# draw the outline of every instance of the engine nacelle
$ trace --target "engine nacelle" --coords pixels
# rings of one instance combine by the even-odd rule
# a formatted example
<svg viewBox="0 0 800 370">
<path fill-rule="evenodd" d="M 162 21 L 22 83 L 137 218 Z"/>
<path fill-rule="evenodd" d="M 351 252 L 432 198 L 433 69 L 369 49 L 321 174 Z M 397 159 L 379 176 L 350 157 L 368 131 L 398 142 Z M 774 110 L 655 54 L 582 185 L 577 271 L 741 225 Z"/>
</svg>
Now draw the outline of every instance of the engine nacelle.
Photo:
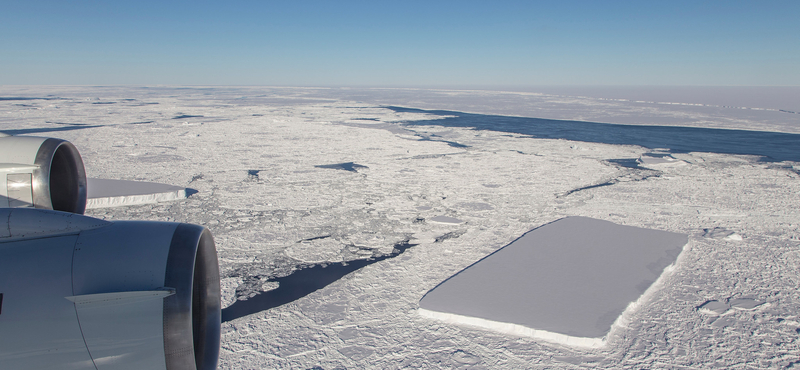
<svg viewBox="0 0 800 370">
<path fill-rule="evenodd" d="M 216 368 L 219 354 L 220 332 L 220 297 L 219 272 L 214 241 L 207 228 L 190 224 L 142 221 L 105 221 L 71 213 L 27 208 L 0 208 L 0 369 L 125 369 L 210 370 Z"/>
<path fill-rule="evenodd" d="M 31 207 L 83 214 L 85 210 L 87 198 L 87 182 L 84 166 L 78 150 L 68 141 L 52 138 L 17 136 L 9 136 L 0 132 L 0 208 L 9 207 Z"/>
</svg>

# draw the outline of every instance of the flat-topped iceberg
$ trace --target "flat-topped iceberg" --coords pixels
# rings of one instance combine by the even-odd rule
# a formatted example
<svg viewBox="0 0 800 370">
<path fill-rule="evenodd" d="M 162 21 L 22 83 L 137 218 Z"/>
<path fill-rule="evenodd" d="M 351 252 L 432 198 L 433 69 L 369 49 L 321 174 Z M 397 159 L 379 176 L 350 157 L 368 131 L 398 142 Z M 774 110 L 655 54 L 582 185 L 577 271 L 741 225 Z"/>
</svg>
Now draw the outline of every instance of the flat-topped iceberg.
<svg viewBox="0 0 800 370">
<path fill-rule="evenodd" d="M 684 234 L 620 225 L 606 221 L 583 217 L 567 217 L 534 229 L 506 246 L 487 256 L 446 280 L 430 291 L 420 301 L 420 314 L 450 322 L 478 326 L 511 334 L 535 337 L 564 344 L 593 347 L 601 347 L 613 324 L 629 306 L 633 308 L 647 290 L 677 258 L 689 239 Z"/>
<path fill-rule="evenodd" d="M 169 201 L 186 198 L 186 188 L 164 184 L 149 182 L 105 179 L 89 178 L 87 186 L 88 194 L 87 209 L 102 208 L 147 204 Z"/>
</svg>

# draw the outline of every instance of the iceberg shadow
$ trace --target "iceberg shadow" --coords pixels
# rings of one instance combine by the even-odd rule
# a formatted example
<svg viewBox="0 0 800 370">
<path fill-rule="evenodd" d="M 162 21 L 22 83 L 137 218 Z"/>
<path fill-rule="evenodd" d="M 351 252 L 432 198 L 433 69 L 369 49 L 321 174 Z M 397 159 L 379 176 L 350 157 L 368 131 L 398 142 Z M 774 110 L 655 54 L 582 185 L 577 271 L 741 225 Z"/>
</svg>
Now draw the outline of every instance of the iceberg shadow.
<svg viewBox="0 0 800 370">
<path fill-rule="evenodd" d="M 344 163 L 331 164 L 323 165 L 315 165 L 316 168 L 331 169 L 343 170 L 351 172 L 358 172 L 358 169 L 368 169 L 368 167 L 363 165 L 357 164 L 353 162 L 346 162 Z"/>
<path fill-rule="evenodd" d="M 19 135 L 32 134 L 36 134 L 50 132 L 70 131 L 75 130 L 86 129 L 90 128 L 103 127 L 103 125 L 82 125 L 80 126 L 75 126 L 53 127 L 32 128 L 28 129 L 8 129 L 0 130 L 3 133 L 14 136 Z"/>
<path fill-rule="evenodd" d="M 299 269 L 286 276 L 267 280 L 279 283 L 278 288 L 260 293 L 245 300 L 238 300 L 228 307 L 222 310 L 222 322 L 227 322 L 248 315 L 268 310 L 294 301 L 323 288 L 340 279 L 350 273 L 372 264 L 388 259 L 396 257 L 415 245 L 405 241 L 395 244 L 394 252 L 373 258 L 334 263 L 317 264 Z"/>
</svg>

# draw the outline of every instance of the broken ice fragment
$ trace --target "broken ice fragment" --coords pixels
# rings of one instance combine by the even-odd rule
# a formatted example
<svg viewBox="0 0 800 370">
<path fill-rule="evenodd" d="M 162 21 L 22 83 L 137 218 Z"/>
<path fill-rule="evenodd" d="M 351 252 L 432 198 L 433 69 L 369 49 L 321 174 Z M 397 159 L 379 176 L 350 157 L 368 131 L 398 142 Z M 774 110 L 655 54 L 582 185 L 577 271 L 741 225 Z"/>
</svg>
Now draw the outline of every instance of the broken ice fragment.
<svg viewBox="0 0 800 370">
<path fill-rule="evenodd" d="M 637 161 L 640 164 L 645 166 L 652 165 L 675 164 L 684 164 L 685 162 L 675 158 L 668 154 L 650 153 L 646 153 L 641 155 Z"/>
<path fill-rule="evenodd" d="M 730 307 L 727 303 L 725 303 L 715 300 L 710 300 L 697 307 L 699 311 L 708 314 L 716 315 L 720 315 L 726 312 Z"/>
<path fill-rule="evenodd" d="M 738 298 L 732 300 L 729 302 L 731 307 L 736 309 L 745 310 L 750 310 L 755 308 L 765 303 L 751 298 Z"/>
<path fill-rule="evenodd" d="M 462 220 L 452 217 L 440 215 L 441 216 L 436 216 L 430 219 L 431 223 L 432 222 L 447 224 L 459 224 L 463 222 Z"/>
<path fill-rule="evenodd" d="M 711 229 L 704 229 L 703 237 L 714 239 L 720 239 L 727 240 L 740 241 L 744 239 L 738 234 L 732 231 L 720 227 L 716 227 Z"/>
</svg>

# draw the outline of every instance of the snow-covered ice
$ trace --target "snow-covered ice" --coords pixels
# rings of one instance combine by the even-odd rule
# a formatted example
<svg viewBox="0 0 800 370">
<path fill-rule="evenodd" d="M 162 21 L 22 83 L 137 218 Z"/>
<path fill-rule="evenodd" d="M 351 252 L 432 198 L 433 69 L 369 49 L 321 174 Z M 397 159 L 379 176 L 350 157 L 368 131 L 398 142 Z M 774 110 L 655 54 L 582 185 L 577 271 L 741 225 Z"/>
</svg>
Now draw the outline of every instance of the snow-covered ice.
<svg viewBox="0 0 800 370">
<path fill-rule="evenodd" d="M 71 141 L 82 153 L 89 178 L 152 182 L 198 191 L 188 197 L 167 202 L 88 210 L 88 215 L 105 219 L 139 219 L 189 222 L 209 226 L 217 243 L 227 315 L 223 327 L 220 369 L 463 368 L 482 369 L 559 368 L 784 368 L 800 362 L 800 206 L 800 150 L 800 114 L 793 108 L 746 101 L 667 104 L 647 98 L 536 93 L 403 89 L 334 89 L 243 87 L 0 87 L 0 132 L 57 137 Z M 672 271 L 657 282 L 655 292 L 624 316 L 600 348 L 558 345 L 542 340 L 434 320 L 417 314 L 421 297 L 441 282 L 540 225 L 569 216 L 589 217 L 618 224 L 688 235 L 689 245 Z M 644 163 L 651 152 L 676 158 L 674 163 Z M 320 166 L 352 163 L 354 171 Z M 457 219 L 459 223 L 435 222 L 439 215 Z M 309 276 L 322 287 L 301 284 Z"/>
</svg>

